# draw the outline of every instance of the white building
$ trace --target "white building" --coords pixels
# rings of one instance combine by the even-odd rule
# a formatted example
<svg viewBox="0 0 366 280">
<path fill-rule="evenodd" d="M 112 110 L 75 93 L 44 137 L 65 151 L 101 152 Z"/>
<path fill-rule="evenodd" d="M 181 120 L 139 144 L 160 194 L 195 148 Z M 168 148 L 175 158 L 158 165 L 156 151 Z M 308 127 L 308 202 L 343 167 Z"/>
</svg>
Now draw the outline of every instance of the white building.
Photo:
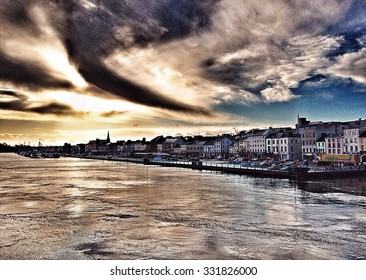
<svg viewBox="0 0 366 280">
<path fill-rule="evenodd" d="M 267 153 L 275 155 L 278 155 L 279 153 L 279 139 L 277 134 L 272 134 L 268 136 L 266 140 L 266 149 Z"/>
<path fill-rule="evenodd" d="M 266 139 L 274 130 L 270 128 L 271 129 L 256 130 L 252 131 L 247 137 L 246 141 L 248 142 L 248 151 L 251 155 L 253 157 L 258 157 L 266 153 Z"/>
<path fill-rule="evenodd" d="M 285 132 L 269 135 L 266 140 L 267 152 L 273 155 L 282 161 L 289 160 L 293 161 L 302 159 L 302 152 L 301 147 L 302 149 L 301 136 L 293 132 Z"/>
<path fill-rule="evenodd" d="M 327 135 L 325 138 L 325 153 L 328 154 L 342 154 L 346 153 L 344 147 L 345 149 L 345 139 L 343 135 Z"/>
<path fill-rule="evenodd" d="M 239 143 L 240 145 L 240 141 L 238 137 L 237 139 L 233 140 L 233 143 L 230 145 L 229 150 L 230 157 L 237 157 L 241 154 L 239 154 L 240 148 Z"/>
<path fill-rule="evenodd" d="M 248 153 L 249 151 L 249 142 L 247 140 L 248 137 L 246 135 L 245 137 L 241 137 L 239 140 L 239 153 L 242 155 L 244 155 Z"/>
<path fill-rule="evenodd" d="M 206 141 L 206 142 L 203 147 L 204 153 L 204 157 L 209 158 L 215 156 L 215 141 L 213 140 L 210 140 Z"/>
<path fill-rule="evenodd" d="M 361 134 L 366 130 L 365 126 L 364 128 L 355 128 L 345 129 L 344 134 L 344 152 L 348 154 L 356 154 L 365 149 L 362 146 L 362 142 L 360 138 Z"/>
<path fill-rule="evenodd" d="M 292 161 L 297 160 L 301 160 L 302 158 L 302 148 L 301 139 L 300 135 L 295 134 L 291 135 L 284 135 L 283 136 L 279 138 L 279 148 L 280 160 L 290 160 Z"/>
</svg>

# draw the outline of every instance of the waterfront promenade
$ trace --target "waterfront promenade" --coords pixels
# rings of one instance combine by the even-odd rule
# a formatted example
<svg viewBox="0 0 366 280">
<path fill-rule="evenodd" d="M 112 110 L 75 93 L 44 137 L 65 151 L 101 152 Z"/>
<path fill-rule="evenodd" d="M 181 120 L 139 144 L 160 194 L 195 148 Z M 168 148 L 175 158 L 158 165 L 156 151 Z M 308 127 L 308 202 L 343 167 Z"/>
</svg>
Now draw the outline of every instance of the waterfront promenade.
<svg viewBox="0 0 366 280">
<path fill-rule="evenodd" d="M 301 167 L 293 166 L 288 168 L 288 170 L 271 170 L 267 168 L 261 167 L 242 166 L 241 164 L 235 164 L 226 162 L 208 161 L 182 161 L 162 160 L 158 160 L 143 158 L 132 158 L 107 156 L 72 156 L 77 158 L 101 160 L 116 161 L 127 162 L 148 165 L 155 165 L 169 167 L 173 167 L 188 168 L 198 170 L 208 170 L 233 174 L 249 175 L 258 177 L 279 178 L 289 179 L 297 181 L 305 181 L 325 179 L 350 178 L 351 177 L 366 176 L 366 168 L 350 167 L 347 169 L 333 169 L 322 167 Z"/>
</svg>

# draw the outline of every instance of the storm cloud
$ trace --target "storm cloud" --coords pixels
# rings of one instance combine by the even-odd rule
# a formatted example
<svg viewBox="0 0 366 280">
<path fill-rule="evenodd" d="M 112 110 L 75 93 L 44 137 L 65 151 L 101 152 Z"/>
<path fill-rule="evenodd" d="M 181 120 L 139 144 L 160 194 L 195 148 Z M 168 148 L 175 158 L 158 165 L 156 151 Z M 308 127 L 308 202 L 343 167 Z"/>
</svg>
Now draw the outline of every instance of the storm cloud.
<svg viewBox="0 0 366 280">
<path fill-rule="evenodd" d="M 41 20 L 37 18 L 36 12 L 41 10 L 49 25 L 47 32 L 51 32 L 64 44 L 70 64 L 75 65 L 80 75 L 90 84 L 126 100 L 144 105 L 188 113 L 210 114 L 208 110 L 197 106 L 185 104 L 184 102 L 162 95 L 152 89 L 132 82 L 121 73 L 117 73 L 104 64 L 104 59 L 117 48 L 125 49 L 134 46 L 145 46 L 146 44 L 164 42 L 187 36 L 209 26 L 210 16 L 216 1 L 211 0 L 199 1 L 114 1 L 110 0 L 106 1 L 27 1 L 5 1 L 2 5 L 0 12 L 2 18 L 1 23 L 5 28 L 2 32 L 2 37 L 6 40 L 13 32 L 41 39 L 45 32 L 45 28 L 40 26 Z M 0 79 L 32 88 L 40 87 L 51 88 L 72 88 L 71 82 L 49 74 L 46 66 L 39 63 L 22 63 L 21 59 L 8 55 L 6 48 L 0 52 L 1 67 Z"/>
<path fill-rule="evenodd" d="M 366 33 L 364 0 L 318 0 L 314 1 L 300 0 L 257 1 L 229 0 L 70 0 L 66 1 L 26 0 L 13 1 L 3 0 L 0 9 L 1 36 L 0 55 L 0 86 L 34 92 L 53 91 L 60 95 L 63 91 L 125 101 L 146 106 L 149 113 L 170 110 L 177 115 L 211 117 L 219 105 L 235 105 L 252 106 L 275 103 L 288 103 L 301 100 L 303 92 L 296 90 L 307 80 L 319 74 L 326 78 L 349 79 L 356 83 L 365 85 L 365 39 Z M 44 104 L 31 107 L 30 100 L 23 100 L 18 96 L 18 100 L 3 106 L 35 111 L 61 113 L 69 111 L 50 99 Z M 113 108 L 104 111 L 128 111 L 132 108 Z M 72 99 L 66 106 L 74 107 Z"/>
<path fill-rule="evenodd" d="M 74 116 L 81 117 L 87 114 L 83 112 L 76 111 L 69 106 L 68 105 L 55 102 L 50 102 L 42 103 L 38 102 L 35 104 L 29 100 L 28 96 L 22 93 L 4 89 L 0 89 L 0 110 L 6 110 L 24 112 L 35 113 L 43 115 L 45 114 L 61 116 Z"/>
</svg>

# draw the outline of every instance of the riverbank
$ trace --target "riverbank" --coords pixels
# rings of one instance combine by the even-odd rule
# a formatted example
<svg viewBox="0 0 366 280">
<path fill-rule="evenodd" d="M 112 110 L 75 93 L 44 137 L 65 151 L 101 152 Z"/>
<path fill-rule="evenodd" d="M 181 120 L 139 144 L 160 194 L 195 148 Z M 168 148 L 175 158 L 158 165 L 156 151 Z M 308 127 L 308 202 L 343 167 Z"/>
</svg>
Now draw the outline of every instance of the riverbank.
<svg viewBox="0 0 366 280">
<path fill-rule="evenodd" d="M 366 170 L 364 169 L 336 170 L 328 170 L 324 168 L 313 168 L 292 166 L 287 169 L 289 170 L 270 170 L 267 168 L 242 166 L 239 164 L 235 164 L 222 162 L 202 161 L 178 161 L 156 160 L 144 158 L 125 158 L 109 156 L 70 156 L 76 158 L 113 161 L 126 162 L 148 165 L 154 165 L 166 167 L 171 167 L 188 168 L 196 170 L 207 170 L 233 174 L 247 175 L 259 177 L 280 178 L 298 181 L 305 181 L 329 179 L 348 178 L 364 176 L 366 177 Z"/>
</svg>

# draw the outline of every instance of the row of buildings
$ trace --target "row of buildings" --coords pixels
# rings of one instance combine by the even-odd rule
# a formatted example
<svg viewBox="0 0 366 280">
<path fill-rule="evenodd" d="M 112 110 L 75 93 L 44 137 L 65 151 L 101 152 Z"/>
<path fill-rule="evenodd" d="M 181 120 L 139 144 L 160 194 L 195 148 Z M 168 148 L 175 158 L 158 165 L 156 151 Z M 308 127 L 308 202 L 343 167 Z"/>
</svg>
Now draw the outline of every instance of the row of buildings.
<svg viewBox="0 0 366 280">
<path fill-rule="evenodd" d="M 108 132 L 107 139 L 103 140 L 99 139 L 93 140 L 86 144 L 79 144 L 72 147 L 72 153 L 97 155 L 114 154 L 125 156 L 145 156 L 153 154 L 158 154 L 178 158 L 196 158 L 203 157 L 207 158 L 232 159 L 240 157 L 251 159 L 256 158 L 272 158 L 283 161 L 288 160 L 315 160 L 322 154 L 355 155 L 366 155 L 366 119 L 346 122 L 312 122 L 299 117 L 294 128 L 288 127 L 261 129 L 255 129 L 244 131 L 237 135 L 231 135 L 227 134 L 215 137 L 194 136 L 184 137 L 169 137 L 159 136 L 149 141 L 145 139 L 134 141 L 119 141 L 112 143 Z"/>
</svg>

